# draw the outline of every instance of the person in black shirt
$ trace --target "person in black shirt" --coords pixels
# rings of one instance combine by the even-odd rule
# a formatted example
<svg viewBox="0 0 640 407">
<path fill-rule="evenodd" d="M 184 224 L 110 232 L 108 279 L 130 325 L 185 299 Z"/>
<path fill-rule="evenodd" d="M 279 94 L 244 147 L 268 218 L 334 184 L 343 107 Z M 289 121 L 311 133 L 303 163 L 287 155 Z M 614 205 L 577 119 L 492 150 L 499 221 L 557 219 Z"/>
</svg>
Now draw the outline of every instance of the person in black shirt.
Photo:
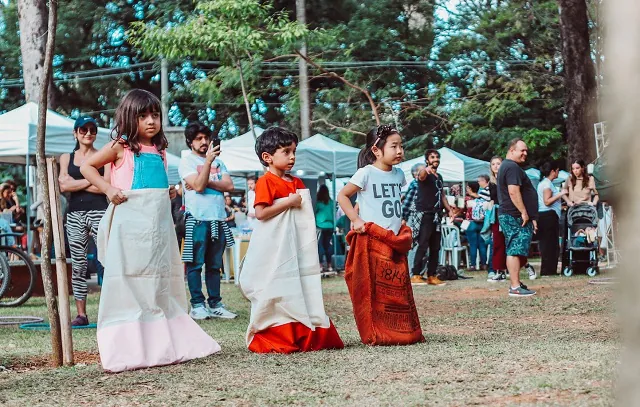
<svg viewBox="0 0 640 407">
<path fill-rule="evenodd" d="M 103 216 L 108 205 L 106 196 L 84 178 L 79 168 L 88 158 L 97 152 L 94 146 L 97 134 L 97 123 L 92 117 L 80 117 L 75 121 L 73 134 L 77 141 L 74 151 L 70 154 L 63 154 L 60 158 L 60 170 L 59 181 L 61 192 L 70 194 L 66 225 L 67 237 L 70 248 L 72 264 L 72 287 L 78 314 L 72 322 L 72 326 L 87 326 L 89 322 L 86 312 L 88 252 L 89 237 L 93 236 L 95 242 L 99 223 Z M 106 166 L 99 171 L 109 183 L 110 167 Z"/>
<path fill-rule="evenodd" d="M 538 200 L 537 193 L 526 173 L 520 166 L 526 161 L 528 150 L 526 145 L 521 139 L 515 139 L 510 142 L 506 160 L 501 164 L 497 178 L 499 207 L 499 222 L 506 240 L 507 268 L 510 274 L 511 286 L 509 290 L 509 296 L 518 297 L 536 295 L 535 291 L 529 289 L 524 285 L 520 283 L 519 274 L 520 269 L 526 264 L 530 246 L 533 235 L 537 229 L 538 209 Z"/>
<path fill-rule="evenodd" d="M 417 241 L 418 245 L 413 265 L 411 281 L 413 285 L 423 284 L 438 285 L 447 284 L 436 277 L 436 270 L 438 265 L 441 240 L 441 220 L 443 209 L 447 210 L 452 217 L 452 210 L 443 191 L 443 178 L 437 171 L 440 161 L 440 153 L 436 150 L 426 150 L 425 157 L 427 166 L 421 169 L 416 179 L 418 184 L 417 194 L 415 206 L 418 213 L 422 215 Z M 422 276 L 427 250 L 429 254 L 427 266 L 427 279 Z"/>
</svg>

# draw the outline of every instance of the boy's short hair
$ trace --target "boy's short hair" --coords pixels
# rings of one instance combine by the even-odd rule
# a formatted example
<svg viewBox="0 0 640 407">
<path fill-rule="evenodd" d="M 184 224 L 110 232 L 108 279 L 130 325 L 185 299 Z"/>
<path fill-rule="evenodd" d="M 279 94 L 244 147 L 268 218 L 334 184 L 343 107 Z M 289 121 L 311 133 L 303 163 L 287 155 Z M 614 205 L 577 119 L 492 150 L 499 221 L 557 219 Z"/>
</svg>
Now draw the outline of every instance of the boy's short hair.
<svg viewBox="0 0 640 407">
<path fill-rule="evenodd" d="M 481 174 L 478 178 L 480 179 L 480 178 L 484 180 L 486 180 L 484 181 L 488 183 L 490 182 L 490 178 L 489 175 L 485 174 Z"/>
<path fill-rule="evenodd" d="M 293 143 L 298 144 L 298 138 L 296 134 L 281 127 L 271 127 L 266 130 L 257 138 L 255 148 L 256 153 L 261 163 L 266 167 L 269 164 L 262 160 L 262 153 L 267 153 L 271 155 L 275 154 L 278 148 L 286 147 Z"/>
</svg>

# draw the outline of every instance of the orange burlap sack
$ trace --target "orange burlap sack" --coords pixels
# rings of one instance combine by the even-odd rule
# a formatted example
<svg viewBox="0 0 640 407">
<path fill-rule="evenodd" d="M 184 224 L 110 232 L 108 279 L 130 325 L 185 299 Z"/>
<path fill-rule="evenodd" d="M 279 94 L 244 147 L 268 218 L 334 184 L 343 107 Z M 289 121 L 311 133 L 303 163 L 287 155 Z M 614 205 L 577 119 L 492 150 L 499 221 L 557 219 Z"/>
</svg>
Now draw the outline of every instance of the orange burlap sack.
<svg viewBox="0 0 640 407">
<path fill-rule="evenodd" d="M 411 229 L 403 225 L 398 235 L 373 223 L 366 223 L 366 233 L 360 235 L 352 231 L 347 235 L 346 239 L 350 247 L 345 266 L 345 278 L 353 305 L 354 315 L 362 342 L 369 345 L 405 345 L 424 341 L 410 283 L 407 259 L 407 252 L 411 249 L 412 239 Z"/>
</svg>

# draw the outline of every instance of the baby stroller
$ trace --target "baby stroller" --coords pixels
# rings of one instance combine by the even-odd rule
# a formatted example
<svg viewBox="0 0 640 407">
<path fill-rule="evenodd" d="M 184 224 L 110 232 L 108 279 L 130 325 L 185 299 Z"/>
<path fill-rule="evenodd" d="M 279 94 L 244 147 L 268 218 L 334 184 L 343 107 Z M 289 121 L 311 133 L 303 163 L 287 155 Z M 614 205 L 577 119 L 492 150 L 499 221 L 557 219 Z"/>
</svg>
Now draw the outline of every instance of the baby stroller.
<svg viewBox="0 0 640 407">
<path fill-rule="evenodd" d="M 598 217 L 596 208 L 587 204 L 581 204 L 570 208 L 567 213 L 566 220 L 567 227 L 566 234 L 562 247 L 563 270 L 563 275 L 568 277 L 573 275 L 575 270 L 579 267 L 582 269 L 586 267 L 586 274 L 592 278 L 599 273 L 598 262 Z"/>
</svg>

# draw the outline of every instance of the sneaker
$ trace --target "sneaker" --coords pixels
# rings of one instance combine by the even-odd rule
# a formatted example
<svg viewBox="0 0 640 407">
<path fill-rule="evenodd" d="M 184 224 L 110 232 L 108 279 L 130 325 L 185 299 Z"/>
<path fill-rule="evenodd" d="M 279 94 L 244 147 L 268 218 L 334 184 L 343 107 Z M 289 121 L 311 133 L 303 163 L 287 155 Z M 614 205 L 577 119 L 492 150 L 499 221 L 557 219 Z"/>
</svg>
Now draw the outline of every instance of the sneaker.
<svg viewBox="0 0 640 407">
<path fill-rule="evenodd" d="M 496 277 L 496 273 L 492 271 L 488 273 L 487 281 L 489 282 L 494 281 L 492 280 Z"/>
<path fill-rule="evenodd" d="M 411 284 L 414 285 L 426 285 L 427 283 L 427 282 L 422 276 L 418 275 L 415 275 L 411 277 Z"/>
<path fill-rule="evenodd" d="M 213 318 L 232 319 L 236 318 L 238 316 L 237 315 L 229 311 L 222 305 L 217 306 L 208 310 L 208 315 Z"/>
<path fill-rule="evenodd" d="M 427 282 L 430 286 L 431 285 L 441 286 L 446 285 L 446 282 L 441 281 L 437 276 L 430 276 L 427 278 Z"/>
<path fill-rule="evenodd" d="M 207 319 L 211 317 L 205 305 L 204 304 L 200 304 L 200 305 L 193 306 L 189 315 L 190 315 L 192 319 L 197 320 L 203 320 Z"/>
<path fill-rule="evenodd" d="M 89 321 L 87 316 L 77 315 L 77 316 L 71 323 L 72 326 L 87 326 L 89 325 Z"/>
<path fill-rule="evenodd" d="M 509 292 L 509 296 L 514 297 L 525 297 L 532 296 L 536 294 L 536 291 L 530 290 L 524 284 L 520 284 L 520 287 L 515 288 L 511 287 L 510 286 Z"/>
<path fill-rule="evenodd" d="M 537 279 L 537 274 L 534 268 L 530 266 L 530 267 L 527 268 L 528 273 L 529 277 L 529 280 L 533 280 Z"/>
<path fill-rule="evenodd" d="M 496 273 L 493 279 L 488 280 L 488 281 L 493 282 L 503 282 L 507 280 L 506 273 L 502 272 L 497 272 L 499 273 Z"/>
</svg>

